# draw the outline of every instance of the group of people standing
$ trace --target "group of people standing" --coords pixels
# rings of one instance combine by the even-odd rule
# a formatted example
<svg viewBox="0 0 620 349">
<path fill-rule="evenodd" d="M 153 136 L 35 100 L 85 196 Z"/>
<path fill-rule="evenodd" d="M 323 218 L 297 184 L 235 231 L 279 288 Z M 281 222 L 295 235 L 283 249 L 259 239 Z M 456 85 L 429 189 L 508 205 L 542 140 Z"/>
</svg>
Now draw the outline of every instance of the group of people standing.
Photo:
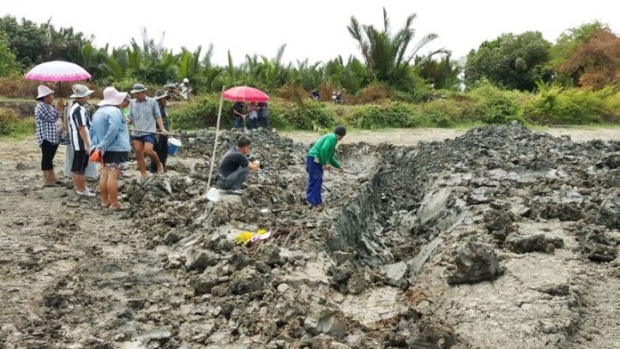
<svg viewBox="0 0 620 349">
<path fill-rule="evenodd" d="M 256 129 L 260 127 L 267 129 L 269 129 L 269 107 L 267 102 L 250 102 L 247 113 L 244 113 L 244 102 L 234 102 L 232 109 L 232 114 L 234 118 L 234 128 L 246 128 L 246 118 L 249 119 L 249 129 Z"/>
<path fill-rule="evenodd" d="M 142 179 L 147 177 L 145 157 L 151 158 L 150 172 L 155 173 L 164 173 L 168 151 L 168 121 L 166 107 L 169 97 L 166 91 L 157 91 L 154 98 L 146 96 L 147 87 L 137 83 L 129 93 L 120 92 L 113 87 L 104 88 L 102 101 L 98 103 L 98 109 L 91 115 L 88 101 L 93 92 L 87 86 L 76 84 L 73 88 L 72 100 L 68 108 L 61 99 L 54 107 L 54 91 L 43 85 L 39 86 L 35 111 L 36 127 L 36 137 L 42 153 L 41 164 L 45 187 L 59 186 L 63 184 L 55 175 L 53 161 L 60 143 L 67 145 L 67 153 L 71 152 L 71 172 L 76 194 L 81 196 L 92 197 L 96 195 L 86 186 L 86 175 L 89 167 L 95 168 L 91 160 L 100 156 L 101 170 L 99 181 L 102 207 L 117 211 L 126 209 L 118 201 L 118 180 L 121 176 L 132 145 Z M 306 169 L 308 176 L 306 198 L 313 208 L 321 209 L 322 200 L 321 194 L 324 171 L 332 167 L 342 171 L 342 166 L 335 157 L 336 144 L 346 135 L 346 128 L 339 126 L 317 141 L 307 154 Z M 250 152 L 251 139 L 243 134 L 237 141 L 237 147 L 230 149 L 223 157 L 218 168 L 217 185 L 233 194 L 241 194 L 244 183 L 250 171 L 257 171 L 262 167 L 259 161 L 249 162 L 246 157 Z M 263 121 L 262 127 L 268 127 L 268 113 L 262 114 L 268 108 L 266 104 L 257 105 L 251 102 L 249 110 L 250 120 Z M 243 103 L 234 103 L 235 127 L 240 128 L 238 121 L 244 122 Z M 128 124 L 133 124 L 131 135 Z"/>
<path fill-rule="evenodd" d="M 166 91 L 157 91 L 154 98 L 146 96 L 147 87 L 136 83 L 130 93 L 120 92 L 113 87 L 107 87 L 103 92 L 103 100 L 98 103 L 98 108 L 93 114 L 88 101 L 93 92 L 86 85 L 75 84 L 73 88 L 72 100 L 68 106 L 60 99 L 54 107 L 54 91 L 44 85 L 38 87 L 37 104 L 35 111 L 36 137 L 42 153 L 41 167 L 45 187 L 59 186 L 63 184 L 55 175 L 53 161 L 59 145 L 67 145 L 67 159 L 71 161 L 70 169 L 77 196 L 95 197 L 86 184 L 86 176 L 96 178 L 95 164 L 91 161 L 94 153 L 101 155 L 101 172 L 99 179 L 102 207 L 118 210 L 126 209 L 118 202 L 117 180 L 121 177 L 132 145 L 135 153 L 139 171 L 143 179 L 148 176 L 145 159 L 147 155 L 151 160 L 150 173 L 164 173 L 168 150 L 168 121 L 166 108 L 169 97 Z M 133 124 L 131 135 L 128 124 Z"/>
</svg>

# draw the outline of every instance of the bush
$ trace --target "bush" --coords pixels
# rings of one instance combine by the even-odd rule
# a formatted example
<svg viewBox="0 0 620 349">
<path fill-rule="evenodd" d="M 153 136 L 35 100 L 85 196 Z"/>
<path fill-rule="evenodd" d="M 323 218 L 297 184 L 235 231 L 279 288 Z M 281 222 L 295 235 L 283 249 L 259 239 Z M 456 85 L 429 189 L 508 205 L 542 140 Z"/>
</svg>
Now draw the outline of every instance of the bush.
<svg viewBox="0 0 620 349">
<path fill-rule="evenodd" d="M 581 89 L 569 89 L 565 90 L 559 87 L 553 87 L 544 90 L 528 99 L 525 103 L 525 115 L 535 123 L 547 125 L 552 124 L 558 125 L 567 124 L 575 125 L 608 122 L 617 122 L 620 117 L 620 93 L 610 88 L 596 91 Z"/>
<path fill-rule="evenodd" d="M 472 97 L 477 101 L 475 107 L 474 114 L 476 114 L 476 119 L 486 124 L 504 124 L 516 120 L 521 122 L 525 122 L 523 118 L 523 109 L 519 103 L 519 99 L 520 93 L 515 91 L 508 91 L 502 90 L 494 86 L 487 81 L 482 81 L 471 93 Z"/>
<path fill-rule="evenodd" d="M 304 130 L 311 130 L 335 126 L 335 121 L 333 115 L 327 108 L 325 104 L 311 101 L 298 101 L 297 103 L 285 102 L 279 99 L 273 99 L 269 104 L 269 115 L 270 126 L 277 128 Z M 208 95 L 191 102 L 176 105 L 170 109 L 170 120 L 173 129 L 193 129 L 216 127 L 219 107 L 219 95 Z M 232 102 L 224 101 L 220 124 L 220 128 L 229 128 L 233 127 Z"/>
<path fill-rule="evenodd" d="M 440 127 L 444 128 L 448 127 L 452 127 L 461 116 L 462 111 L 458 103 L 452 100 L 435 100 L 430 102 L 422 104 L 419 108 L 419 116 L 415 121 L 416 126 L 423 127 L 421 126 L 430 127 Z"/>
<path fill-rule="evenodd" d="M 188 102 L 173 104 L 170 109 L 169 113 L 169 117 L 172 129 L 184 129 L 182 130 L 207 128 L 216 126 L 220 100 L 218 95 L 205 95 Z M 232 127 L 233 119 L 231 115 L 232 103 L 225 101 L 222 110 L 222 114 L 220 124 L 220 128 L 228 128 Z"/>
<path fill-rule="evenodd" d="M 299 130 L 312 130 L 329 128 L 335 125 L 335 121 L 333 113 L 327 108 L 325 103 L 310 101 L 304 101 L 300 100 L 295 103 L 288 103 L 278 104 L 274 107 L 270 107 L 270 122 L 274 127 L 285 128 L 289 128 Z"/>
<path fill-rule="evenodd" d="M 376 103 L 384 100 L 391 99 L 392 95 L 391 89 L 387 85 L 379 82 L 375 82 L 370 84 L 357 93 L 356 99 L 357 104 Z"/>
<path fill-rule="evenodd" d="M 0 135 L 8 135 L 15 131 L 17 127 L 20 122 L 20 118 L 15 110 L 8 108 L 0 108 Z"/>
<path fill-rule="evenodd" d="M 353 127 L 365 129 L 388 128 L 404 128 L 414 126 L 414 110 L 412 105 L 400 102 L 390 102 L 383 105 L 367 105 L 357 106 L 348 114 L 344 116 L 345 123 Z"/>
</svg>

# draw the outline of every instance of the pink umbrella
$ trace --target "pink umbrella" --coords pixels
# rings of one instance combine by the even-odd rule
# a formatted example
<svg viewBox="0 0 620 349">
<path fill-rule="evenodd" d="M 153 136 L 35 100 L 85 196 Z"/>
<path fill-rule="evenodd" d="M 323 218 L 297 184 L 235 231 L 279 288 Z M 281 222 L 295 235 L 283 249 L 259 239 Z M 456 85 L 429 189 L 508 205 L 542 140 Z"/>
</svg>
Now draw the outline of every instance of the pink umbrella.
<svg viewBox="0 0 620 349">
<path fill-rule="evenodd" d="M 31 69 L 25 76 L 26 79 L 47 82 L 58 82 L 59 95 L 62 95 L 62 87 L 61 82 L 69 82 L 90 79 L 91 75 L 85 70 L 83 68 L 76 64 L 64 61 L 50 61 L 38 65 Z"/>
<path fill-rule="evenodd" d="M 84 80 L 88 80 L 91 76 L 88 72 L 78 65 L 73 63 L 62 61 L 52 61 L 40 64 L 31 69 L 25 76 L 26 79 L 33 80 L 51 82 L 66 82 Z"/>
<path fill-rule="evenodd" d="M 260 90 L 258 89 L 246 86 L 237 86 L 224 91 L 222 95 L 224 99 L 237 102 L 265 102 L 269 100 L 269 96 Z"/>
</svg>

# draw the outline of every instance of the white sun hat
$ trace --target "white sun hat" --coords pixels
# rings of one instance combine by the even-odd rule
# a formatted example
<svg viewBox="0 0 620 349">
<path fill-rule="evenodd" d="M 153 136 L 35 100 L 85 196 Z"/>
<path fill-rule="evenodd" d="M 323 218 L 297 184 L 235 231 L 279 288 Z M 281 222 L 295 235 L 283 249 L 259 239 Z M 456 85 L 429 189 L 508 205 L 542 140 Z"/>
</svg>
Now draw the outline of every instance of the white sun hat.
<svg viewBox="0 0 620 349">
<path fill-rule="evenodd" d="M 104 99 L 102 101 L 98 103 L 99 106 L 110 105 L 117 106 L 121 104 L 125 99 L 127 94 L 126 92 L 120 92 L 115 89 L 117 88 L 112 87 L 108 87 L 104 89 L 103 94 Z"/>
<path fill-rule="evenodd" d="M 37 90 L 38 92 L 38 94 L 36 98 L 37 100 L 45 97 L 51 94 L 55 94 L 53 93 L 55 92 L 48 87 L 44 85 L 40 85 Z"/>
</svg>

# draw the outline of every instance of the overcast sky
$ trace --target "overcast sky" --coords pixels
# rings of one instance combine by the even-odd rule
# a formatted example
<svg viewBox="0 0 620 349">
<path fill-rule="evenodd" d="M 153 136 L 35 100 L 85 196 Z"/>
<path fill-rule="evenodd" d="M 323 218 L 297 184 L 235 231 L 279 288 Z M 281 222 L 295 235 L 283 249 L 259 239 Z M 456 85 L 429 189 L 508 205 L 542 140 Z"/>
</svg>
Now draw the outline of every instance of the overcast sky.
<svg viewBox="0 0 620 349">
<path fill-rule="evenodd" d="M 362 23 L 382 25 L 382 7 L 386 7 L 394 30 L 399 30 L 408 14 L 417 13 L 417 18 L 414 24 L 418 38 L 425 34 L 435 33 L 440 36 L 428 49 L 445 48 L 451 50 L 454 58 L 462 57 L 485 41 L 507 32 L 518 33 L 530 30 L 541 31 L 545 38 L 553 42 L 566 29 L 596 20 L 608 24 L 615 33 L 620 32 L 620 12 L 617 0 L 598 0 L 580 1 L 575 4 L 549 0 L 523 0 L 511 1 L 489 0 L 454 0 L 432 1 L 394 0 L 364 0 L 360 1 L 332 0 L 289 1 L 282 0 L 188 1 L 118 1 L 34 0 L 8 1 L 4 0 L 0 12 L 30 19 L 36 22 L 44 22 L 51 18 L 54 25 L 70 26 L 87 34 L 93 34 L 97 45 L 110 44 L 117 47 L 128 43 L 132 37 L 140 38 L 140 27 L 146 27 L 150 36 L 158 40 L 165 31 L 164 46 L 177 50 L 182 46 L 193 49 L 200 45 L 206 48 L 210 42 L 214 45 L 214 63 L 225 64 L 228 50 L 230 50 L 237 66 L 248 53 L 273 57 L 281 44 L 287 44 L 283 60 L 293 62 L 307 58 L 312 62 L 329 60 L 341 54 L 344 58 L 358 53 L 356 42 L 350 37 L 346 28 L 352 15 Z"/>
</svg>

